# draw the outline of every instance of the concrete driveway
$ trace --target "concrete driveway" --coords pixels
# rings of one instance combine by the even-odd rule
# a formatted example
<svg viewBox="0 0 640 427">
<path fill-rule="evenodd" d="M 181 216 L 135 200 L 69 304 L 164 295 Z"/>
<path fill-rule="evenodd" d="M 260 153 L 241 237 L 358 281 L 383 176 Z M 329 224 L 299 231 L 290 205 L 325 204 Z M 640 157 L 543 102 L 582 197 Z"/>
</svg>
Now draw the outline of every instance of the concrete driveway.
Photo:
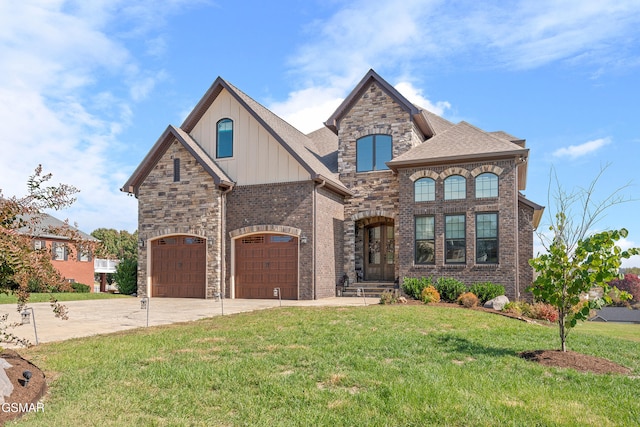
<svg viewBox="0 0 640 427">
<path fill-rule="evenodd" d="M 133 297 L 114 299 L 64 302 L 68 310 L 69 320 L 62 320 L 55 318 L 49 303 L 39 303 L 27 304 L 33 309 L 37 334 L 39 343 L 58 341 L 143 327 L 147 326 L 147 309 L 141 309 L 141 299 Z M 148 319 L 149 326 L 161 325 L 195 320 L 204 318 L 279 307 L 281 303 L 277 300 L 227 299 L 223 301 L 197 299 L 153 298 L 149 302 Z M 295 301 L 283 300 L 281 306 L 365 306 L 365 301 L 361 298 L 337 297 L 310 301 Z M 33 315 L 30 324 L 20 325 L 9 331 L 22 338 L 28 339 L 32 344 L 36 344 Z M 21 322 L 21 317 L 14 304 L 2 304 L 0 308 L 0 314 L 9 313 L 8 323 Z M 367 304 L 378 304 L 378 299 L 371 298 L 366 301 Z"/>
</svg>

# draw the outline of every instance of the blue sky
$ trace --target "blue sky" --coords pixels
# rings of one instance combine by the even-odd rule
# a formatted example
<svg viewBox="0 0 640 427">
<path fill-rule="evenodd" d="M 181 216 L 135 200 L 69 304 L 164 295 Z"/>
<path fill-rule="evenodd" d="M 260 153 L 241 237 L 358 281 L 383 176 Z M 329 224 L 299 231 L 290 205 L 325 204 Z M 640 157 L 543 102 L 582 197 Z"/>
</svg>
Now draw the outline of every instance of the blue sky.
<svg viewBox="0 0 640 427">
<path fill-rule="evenodd" d="M 86 233 L 100 227 L 133 230 L 137 227 L 137 200 L 118 191 L 168 124 L 179 125 L 218 75 L 223 77 L 303 131 L 316 130 L 371 67 L 412 101 L 455 122 L 464 120 L 487 131 L 503 130 L 526 140 L 530 153 L 527 198 L 549 207 L 548 186 L 552 166 L 566 190 L 589 184 L 603 166 L 609 164 L 595 195 L 602 199 L 618 187 L 631 183 L 621 194 L 638 198 L 637 170 L 640 156 L 640 3 L 636 0 L 445 1 L 325 0 L 242 1 L 132 0 L 63 1 L 59 0 L 0 0 L 0 126 L 3 130 L 0 157 L 0 188 L 5 196 L 26 194 L 26 180 L 38 164 L 54 174 L 54 181 L 75 185 L 82 191 L 73 207 L 53 215 L 77 223 Z M 623 244 L 640 246 L 639 202 L 630 202 L 610 209 L 598 228 L 628 228 L 631 234 Z M 624 264 L 640 266 L 640 259 Z"/>
</svg>

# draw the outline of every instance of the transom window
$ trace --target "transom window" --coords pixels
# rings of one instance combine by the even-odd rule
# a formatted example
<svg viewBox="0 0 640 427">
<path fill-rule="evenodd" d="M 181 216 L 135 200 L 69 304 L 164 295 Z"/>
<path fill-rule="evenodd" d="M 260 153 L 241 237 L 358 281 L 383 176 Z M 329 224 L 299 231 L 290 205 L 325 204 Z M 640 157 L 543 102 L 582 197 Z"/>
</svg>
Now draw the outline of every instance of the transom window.
<svg viewBox="0 0 640 427">
<path fill-rule="evenodd" d="M 422 178 L 415 181 L 414 186 L 415 200 L 416 202 L 427 201 L 435 201 L 435 181 L 430 178 Z"/>
<path fill-rule="evenodd" d="M 435 218 L 432 216 L 419 216 L 415 218 L 415 264 L 435 264 Z"/>
<path fill-rule="evenodd" d="M 476 198 L 483 198 L 498 197 L 498 176 L 492 173 L 484 173 L 477 176 L 475 181 L 476 185 Z"/>
<path fill-rule="evenodd" d="M 497 213 L 480 213 L 476 215 L 476 263 L 498 263 L 498 217 Z"/>
<path fill-rule="evenodd" d="M 233 157 L 233 120 L 226 118 L 217 122 L 216 149 L 216 158 L 226 158 Z"/>
<path fill-rule="evenodd" d="M 375 134 L 366 136 L 361 138 L 356 141 L 356 168 L 357 172 L 361 172 L 381 170 L 387 170 L 388 168 L 385 163 L 392 159 L 392 139 L 390 135 Z"/>
<path fill-rule="evenodd" d="M 465 215 L 447 215 L 445 218 L 445 244 L 446 248 L 445 253 L 445 263 L 465 263 L 466 261 Z"/>
<path fill-rule="evenodd" d="M 466 199 L 466 180 L 463 176 L 457 175 L 452 175 L 444 180 L 444 199 L 447 200 Z"/>
</svg>

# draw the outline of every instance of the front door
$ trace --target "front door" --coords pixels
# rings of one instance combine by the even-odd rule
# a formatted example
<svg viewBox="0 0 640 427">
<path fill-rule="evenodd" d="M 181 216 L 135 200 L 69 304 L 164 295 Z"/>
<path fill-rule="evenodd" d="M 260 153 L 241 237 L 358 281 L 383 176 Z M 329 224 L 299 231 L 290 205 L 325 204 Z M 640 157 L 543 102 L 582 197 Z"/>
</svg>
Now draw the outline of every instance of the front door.
<svg viewBox="0 0 640 427">
<path fill-rule="evenodd" d="M 368 226 L 365 228 L 364 257 L 364 267 L 365 265 L 364 278 L 365 281 L 393 281 L 395 273 L 395 248 L 394 227 L 393 223 L 381 223 Z"/>
</svg>

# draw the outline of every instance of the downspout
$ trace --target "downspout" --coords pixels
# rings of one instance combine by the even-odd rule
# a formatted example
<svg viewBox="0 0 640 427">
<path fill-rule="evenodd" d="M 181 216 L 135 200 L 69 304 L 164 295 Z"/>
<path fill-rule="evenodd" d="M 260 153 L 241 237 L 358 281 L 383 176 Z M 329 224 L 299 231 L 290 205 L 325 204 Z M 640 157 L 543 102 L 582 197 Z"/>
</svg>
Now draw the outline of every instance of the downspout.
<svg viewBox="0 0 640 427">
<path fill-rule="evenodd" d="M 225 190 L 221 194 L 221 208 L 220 213 L 221 217 L 220 226 L 220 240 L 221 244 L 220 265 L 220 275 L 219 286 L 220 298 L 225 299 L 226 260 L 226 195 L 234 188 L 231 186 Z"/>
<path fill-rule="evenodd" d="M 514 208 L 516 236 L 515 259 L 515 282 L 516 300 L 520 300 L 521 296 L 520 291 L 520 260 L 519 255 L 520 243 L 520 231 L 519 227 L 518 206 L 519 182 L 519 165 L 525 162 L 522 156 L 516 158 L 514 198 Z"/>
<path fill-rule="evenodd" d="M 313 276 L 312 280 L 313 286 L 313 299 L 317 301 L 317 285 L 316 281 L 317 267 L 316 251 L 317 249 L 317 208 L 317 193 L 318 189 L 324 187 L 326 184 L 326 180 L 322 180 L 320 184 L 315 185 L 314 189 L 313 202 L 313 245 L 312 249 L 313 265 Z"/>
</svg>

